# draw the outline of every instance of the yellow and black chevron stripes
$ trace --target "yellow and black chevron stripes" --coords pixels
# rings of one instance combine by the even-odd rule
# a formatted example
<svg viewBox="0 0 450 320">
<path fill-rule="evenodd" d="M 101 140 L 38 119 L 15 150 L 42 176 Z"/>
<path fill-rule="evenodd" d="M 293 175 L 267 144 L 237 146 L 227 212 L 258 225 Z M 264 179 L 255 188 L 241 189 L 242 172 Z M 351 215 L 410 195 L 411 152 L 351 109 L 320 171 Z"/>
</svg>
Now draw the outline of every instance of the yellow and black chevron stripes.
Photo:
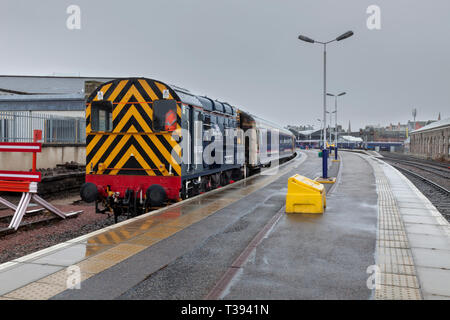
<svg viewBox="0 0 450 320">
<path fill-rule="evenodd" d="M 173 139 L 164 134 L 118 134 L 100 135 L 88 135 L 86 151 L 87 155 L 87 173 L 89 174 L 92 168 L 93 173 L 115 175 L 119 174 L 132 175 L 167 176 L 170 170 L 174 176 L 181 176 L 181 157 L 178 144 L 174 145 L 167 142 Z"/>
<path fill-rule="evenodd" d="M 86 150 L 87 173 L 115 175 L 129 174 L 138 175 L 163 176 L 171 174 L 177 176 L 181 176 L 181 148 L 178 142 L 172 138 L 172 132 L 154 133 L 152 124 L 153 114 L 152 104 L 154 100 L 162 99 L 162 91 L 169 90 L 169 98 L 177 100 L 177 96 L 171 88 L 161 83 L 147 79 L 130 78 L 132 79 L 118 79 L 102 85 L 88 98 L 86 112 L 86 129 L 87 133 Z M 113 128 L 111 132 L 93 132 L 91 126 L 91 103 L 98 100 L 97 91 L 102 91 L 104 101 L 111 101 L 113 106 L 112 115 Z M 181 134 L 181 111 L 180 104 L 178 101 L 177 106 L 178 119 L 176 133 Z"/>
<path fill-rule="evenodd" d="M 95 91 L 88 100 L 86 111 L 87 134 L 92 131 L 91 124 L 91 101 L 98 101 L 97 92 L 102 91 L 104 101 L 111 101 L 113 105 L 113 112 L 112 116 L 113 124 L 113 132 L 128 132 L 132 133 L 139 132 L 152 132 L 152 124 L 153 112 L 151 105 L 154 100 L 162 99 L 162 93 L 165 89 L 169 91 L 169 95 L 168 100 L 177 98 L 171 88 L 161 83 L 146 79 L 125 79 L 123 80 L 116 80 L 110 83 L 105 84 Z M 179 102 L 177 105 L 177 130 L 180 130 L 181 110 Z"/>
</svg>

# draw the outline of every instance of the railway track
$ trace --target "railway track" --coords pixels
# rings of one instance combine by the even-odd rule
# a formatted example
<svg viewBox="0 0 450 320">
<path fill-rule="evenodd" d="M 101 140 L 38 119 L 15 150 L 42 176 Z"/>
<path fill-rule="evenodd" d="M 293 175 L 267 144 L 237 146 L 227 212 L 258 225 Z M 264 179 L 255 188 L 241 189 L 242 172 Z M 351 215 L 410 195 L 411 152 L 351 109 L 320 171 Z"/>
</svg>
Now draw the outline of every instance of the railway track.
<svg viewBox="0 0 450 320">
<path fill-rule="evenodd" d="M 28 230 L 33 229 L 37 227 L 51 224 L 61 220 L 61 218 L 42 209 L 38 209 L 32 211 L 25 214 L 20 225 L 19 226 L 18 230 Z M 14 214 L 9 214 L 0 217 L 0 237 L 17 232 L 13 229 L 9 229 L 8 226 L 12 219 Z"/>
<path fill-rule="evenodd" d="M 402 160 L 411 161 L 427 165 L 431 165 L 435 167 L 450 169 L 450 163 L 441 162 L 437 161 L 418 158 L 411 156 L 403 154 L 399 154 L 387 152 L 380 152 L 381 155 L 385 158 L 395 160 Z"/>
<path fill-rule="evenodd" d="M 446 179 L 450 179 L 450 169 L 448 169 L 445 165 L 437 164 L 430 164 L 416 161 L 406 160 L 395 158 L 384 157 L 383 161 L 384 160 L 405 164 L 433 174 L 443 178 Z"/>
<path fill-rule="evenodd" d="M 413 171 L 397 165 L 392 164 L 394 167 L 406 175 L 433 204 L 446 219 L 450 222 L 450 190 L 443 186 Z"/>
</svg>

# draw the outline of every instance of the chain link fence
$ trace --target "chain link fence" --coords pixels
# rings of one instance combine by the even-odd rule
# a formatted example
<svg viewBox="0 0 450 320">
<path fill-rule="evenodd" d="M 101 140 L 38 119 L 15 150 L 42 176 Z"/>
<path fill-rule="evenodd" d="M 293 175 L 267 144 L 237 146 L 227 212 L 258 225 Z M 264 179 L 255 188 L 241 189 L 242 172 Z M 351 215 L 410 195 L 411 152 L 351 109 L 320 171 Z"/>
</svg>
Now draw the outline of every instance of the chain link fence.
<svg viewBox="0 0 450 320">
<path fill-rule="evenodd" d="M 43 143 L 48 144 L 63 144 L 67 143 L 80 144 L 84 144 L 86 137 L 85 127 L 86 123 L 84 118 L 74 117 L 64 117 L 25 111 L 17 111 L 13 112 L 7 111 L 0 111 L 0 142 L 33 142 L 33 130 L 42 130 Z"/>
</svg>

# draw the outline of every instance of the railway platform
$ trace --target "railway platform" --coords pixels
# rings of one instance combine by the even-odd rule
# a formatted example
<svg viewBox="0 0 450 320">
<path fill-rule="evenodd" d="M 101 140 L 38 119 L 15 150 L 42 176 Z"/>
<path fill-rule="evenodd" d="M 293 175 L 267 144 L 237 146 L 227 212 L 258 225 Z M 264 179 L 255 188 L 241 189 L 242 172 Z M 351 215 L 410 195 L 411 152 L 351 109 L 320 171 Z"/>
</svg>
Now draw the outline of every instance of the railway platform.
<svg viewBox="0 0 450 320">
<path fill-rule="evenodd" d="M 312 178 L 320 176 L 321 160 L 315 151 L 301 151 L 300 156 L 277 169 L 179 203 L 117 224 L 0 265 L 0 299 L 450 299 L 450 226 L 431 203 L 399 172 L 381 160 L 369 155 L 346 152 L 340 152 L 341 161 L 330 163 L 330 172 L 338 178 L 336 184 L 327 186 L 327 207 L 324 214 L 285 214 L 284 209 L 288 178 L 296 173 Z M 79 286 L 70 287 L 79 280 Z"/>
</svg>

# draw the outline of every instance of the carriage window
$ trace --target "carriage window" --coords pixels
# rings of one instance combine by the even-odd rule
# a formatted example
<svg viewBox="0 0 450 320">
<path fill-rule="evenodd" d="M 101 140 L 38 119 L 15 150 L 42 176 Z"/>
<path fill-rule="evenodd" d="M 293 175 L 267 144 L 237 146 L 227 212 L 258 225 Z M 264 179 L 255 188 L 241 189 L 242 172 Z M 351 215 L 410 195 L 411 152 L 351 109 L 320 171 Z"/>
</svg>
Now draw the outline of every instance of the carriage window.
<svg viewBox="0 0 450 320">
<path fill-rule="evenodd" d="M 177 122 L 177 104 L 175 100 L 155 100 L 153 103 L 153 129 L 155 132 L 166 131 L 172 131 L 176 130 Z"/>
<path fill-rule="evenodd" d="M 111 101 L 94 101 L 91 105 L 91 125 L 92 131 L 112 131 L 112 109 L 113 109 Z"/>
</svg>

